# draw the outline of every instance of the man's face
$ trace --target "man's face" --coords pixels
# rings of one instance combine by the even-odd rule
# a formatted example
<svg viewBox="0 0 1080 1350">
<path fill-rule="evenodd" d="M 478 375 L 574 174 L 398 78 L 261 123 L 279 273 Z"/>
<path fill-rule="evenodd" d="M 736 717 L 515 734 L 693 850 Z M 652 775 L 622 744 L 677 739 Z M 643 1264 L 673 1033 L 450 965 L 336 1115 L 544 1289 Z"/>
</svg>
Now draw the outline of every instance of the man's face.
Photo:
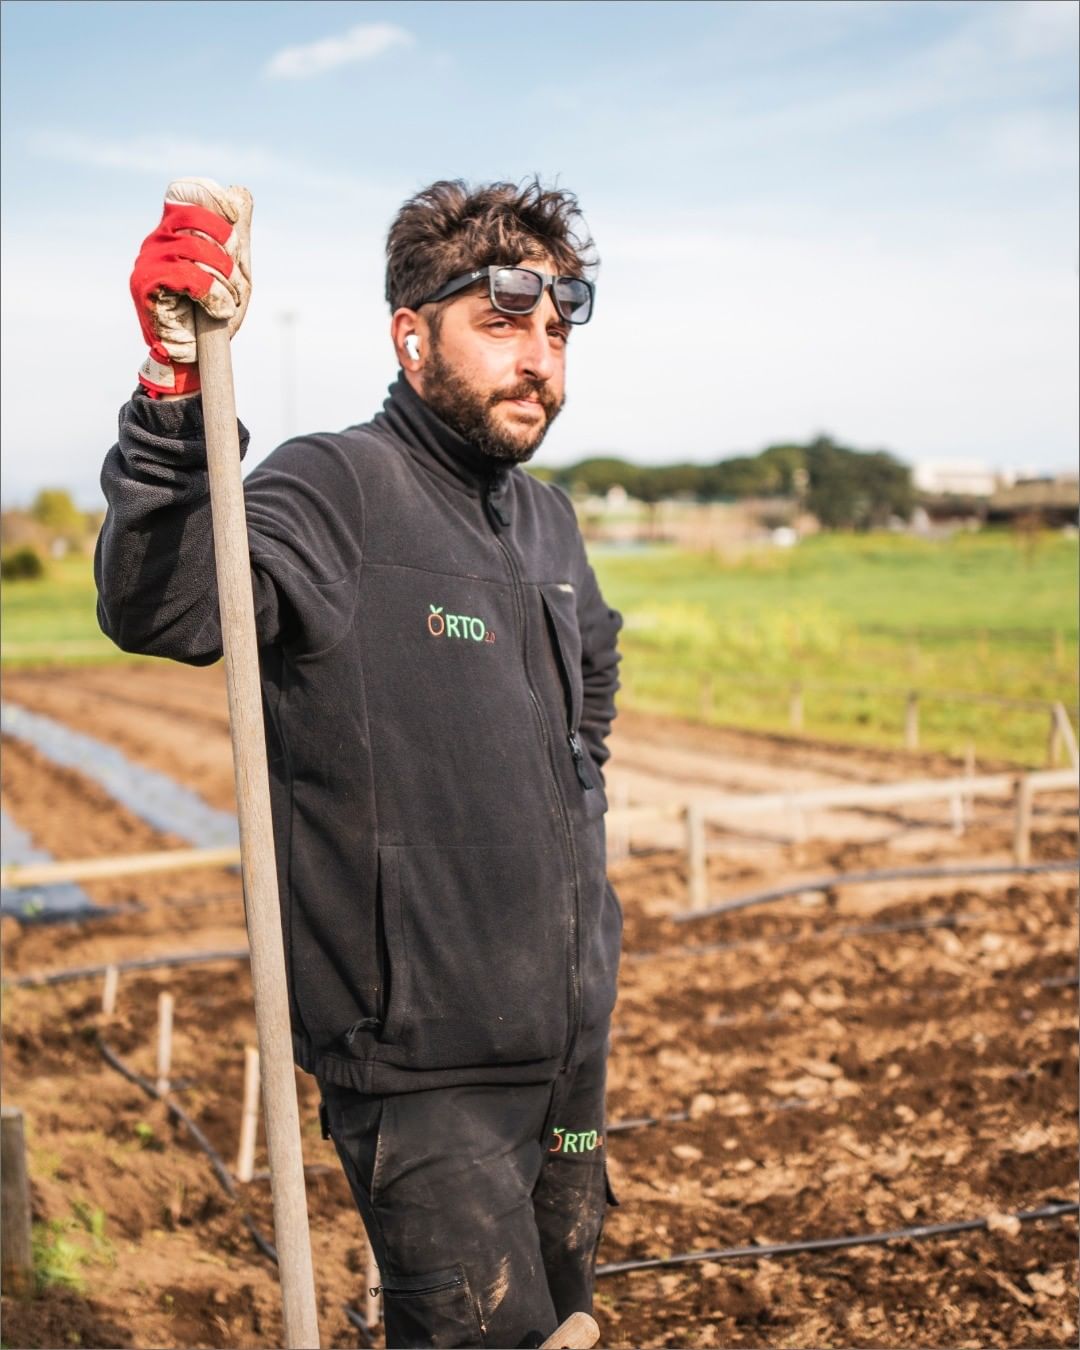
<svg viewBox="0 0 1080 1350">
<path fill-rule="evenodd" d="M 570 327 L 557 313 L 548 289 L 537 309 L 528 315 L 507 315 L 493 308 L 486 284 L 444 305 L 437 333 L 431 335 L 428 354 L 417 379 L 420 395 L 450 425 L 486 455 L 503 461 L 524 462 L 534 454 L 564 403 L 566 350 Z M 523 260 L 520 265 L 549 273 L 554 270 L 549 260 Z"/>
</svg>

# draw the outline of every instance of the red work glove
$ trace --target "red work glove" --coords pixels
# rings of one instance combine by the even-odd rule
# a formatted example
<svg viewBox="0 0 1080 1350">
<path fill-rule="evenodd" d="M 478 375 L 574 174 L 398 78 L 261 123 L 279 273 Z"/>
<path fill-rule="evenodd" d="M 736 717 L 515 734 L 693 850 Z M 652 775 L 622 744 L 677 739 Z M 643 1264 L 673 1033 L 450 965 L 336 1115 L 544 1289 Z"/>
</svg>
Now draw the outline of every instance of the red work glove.
<svg viewBox="0 0 1080 1350">
<path fill-rule="evenodd" d="M 250 193 L 243 187 L 223 188 L 209 179 L 189 178 L 172 181 L 166 192 L 163 218 L 155 231 L 144 240 L 129 282 L 149 354 L 139 372 L 139 381 L 151 395 L 197 392 L 199 388 L 193 302 L 197 301 L 214 318 L 227 320 L 230 338 L 238 329 L 246 312 L 251 290 L 249 245 L 252 204 Z"/>
</svg>

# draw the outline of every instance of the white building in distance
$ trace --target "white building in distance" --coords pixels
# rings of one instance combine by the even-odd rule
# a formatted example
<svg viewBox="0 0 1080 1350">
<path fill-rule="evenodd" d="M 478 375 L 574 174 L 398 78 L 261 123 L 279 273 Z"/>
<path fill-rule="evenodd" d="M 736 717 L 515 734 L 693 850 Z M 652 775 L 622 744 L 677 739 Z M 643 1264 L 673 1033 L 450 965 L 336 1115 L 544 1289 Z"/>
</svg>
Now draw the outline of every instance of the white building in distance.
<svg viewBox="0 0 1080 1350">
<path fill-rule="evenodd" d="M 913 469 L 913 483 L 918 490 L 934 494 L 947 494 L 970 497 L 990 497 L 1003 483 L 1003 479 L 1011 476 L 994 472 L 978 460 L 926 460 L 918 462 Z"/>
</svg>

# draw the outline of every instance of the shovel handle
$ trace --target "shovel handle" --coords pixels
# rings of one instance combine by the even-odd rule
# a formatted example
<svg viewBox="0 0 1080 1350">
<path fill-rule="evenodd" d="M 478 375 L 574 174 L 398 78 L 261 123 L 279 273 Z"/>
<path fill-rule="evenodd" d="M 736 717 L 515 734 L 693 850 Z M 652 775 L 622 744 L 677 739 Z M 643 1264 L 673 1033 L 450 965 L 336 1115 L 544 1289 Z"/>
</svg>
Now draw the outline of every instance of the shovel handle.
<svg viewBox="0 0 1080 1350">
<path fill-rule="evenodd" d="M 568 1318 L 542 1343 L 541 1350 L 549 1347 L 553 1350 L 590 1350 L 599 1340 L 599 1328 L 595 1320 L 588 1314 L 581 1312 L 575 1312 Z"/>
<path fill-rule="evenodd" d="M 244 895 L 262 1081 L 262 1088 L 284 1324 L 284 1341 L 289 1350 L 318 1350 L 319 1336 L 308 1219 L 270 803 L 256 631 L 229 340 L 226 322 L 211 319 L 198 303 L 194 307 L 206 437 L 216 571 L 234 761 Z"/>
</svg>

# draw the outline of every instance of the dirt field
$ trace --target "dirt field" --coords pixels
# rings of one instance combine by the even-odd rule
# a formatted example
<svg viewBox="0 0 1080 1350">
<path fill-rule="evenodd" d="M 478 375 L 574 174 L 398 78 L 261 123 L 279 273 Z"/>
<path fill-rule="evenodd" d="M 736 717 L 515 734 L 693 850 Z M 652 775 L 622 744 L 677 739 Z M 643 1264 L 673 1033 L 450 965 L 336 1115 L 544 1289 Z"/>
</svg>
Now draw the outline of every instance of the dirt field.
<svg viewBox="0 0 1080 1350">
<path fill-rule="evenodd" d="M 1004 1216 L 1077 1197 L 1076 885 L 1068 873 L 839 888 L 686 925 L 672 920 L 686 905 L 684 861 L 664 832 L 642 837 L 610 869 L 626 913 L 625 957 L 611 1063 L 609 1121 L 684 1113 L 690 1118 L 609 1134 L 606 1145 L 619 1206 L 607 1218 L 600 1262 L 885 1230 L 995 1215 L 991 1231 L 771 1259 L 707 1262 L 600 1278 L 597 1307 L 604 1346 L 877 1346 L 1022 1347 L 1074 1345 L 1077 1333 L 1075 1218 L 1018 1225 Z M 282 1343 L 276 1274 L 241 1222 L 244 1208 L 272 1236 L 269 1185 L 257 1179 L 233 1203 L 215 1180 L 206 1157 L 151 1099 L 104 1064 L 93 1040 L 98 1029 L 133 1068 L 153 1077 L 156 996 L 165 987 L 175 994 L 178 1099 L 229 1163 L 235 1159 L 244 1045 L 255 1042 L 247 964 L 228 962 L 122 976 L 117 1016 L 100 1020 L 100 980 L 4 991 L 4 1098 L 27 1113 L 35 1218 L 73 1221 L 72 1241 L 95 1247 L 77 1217 L 101 1209 L 106 1225 L 77 1291 L 53 1285 L 34 1300 L 3 1299 L 4 1346 L 272 1346 Z M 4 698 L 103 739 L 231 810 L 232 774 L 221 671 L 152 666 L 10 675 Z M 644 802 L 956 772 L 944 760 L 804 744 L 626 717 L 619 722 L 609 780 L 613 801 Z M 711 892 L 716 899 L 833 870 L 967 858 L 1008 861 L 1012 818 L 997 805 L 981 802 L 963 835 L 938 808 L 814 817 L 811 843 L 792 844 L 782 817 L 711 836 Z M 3 921 L 4 978 L 155 953 L 233 948 L 245 942 L 238 882 L 231 872 L 88 883 L 92 900 L 139 909 L 96 922 L 34 927 Z M 18 742 L 4 743 L 3 796 L 10 816 L 58 859 L 177 847 L 77 774 L 57 769 Z M 312 1080 L 298 1074 L 323 1345 L 359 1344 L 341 1308 L 364 1287 L 364 1236 L 331 1146 L 320 1139 Z M 1039 797 L 1032 851 L 1036 861 L 1077 855 L 1076 794 Z"/>
</svg>

